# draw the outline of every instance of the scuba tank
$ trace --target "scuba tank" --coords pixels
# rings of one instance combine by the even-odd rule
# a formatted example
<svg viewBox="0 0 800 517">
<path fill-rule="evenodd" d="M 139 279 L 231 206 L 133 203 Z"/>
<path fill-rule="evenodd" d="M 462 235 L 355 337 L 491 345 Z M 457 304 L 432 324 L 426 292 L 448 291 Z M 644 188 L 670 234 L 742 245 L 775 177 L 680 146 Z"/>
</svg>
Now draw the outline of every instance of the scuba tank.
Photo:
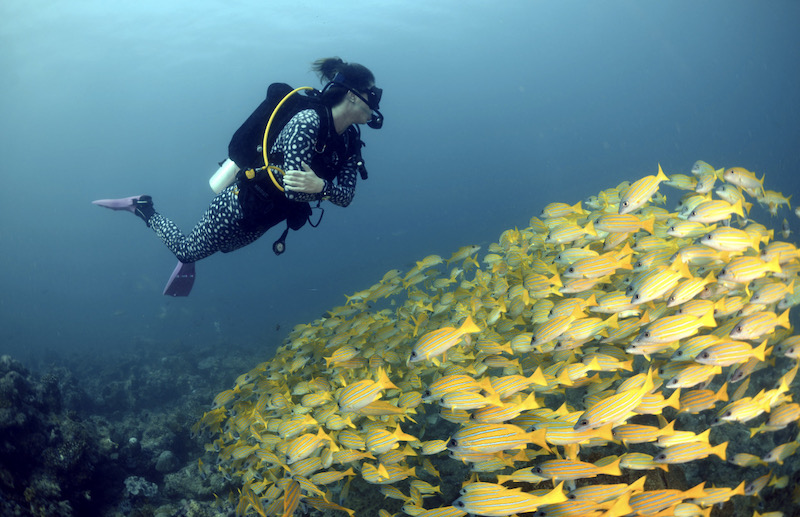
<svg viewBox="0 0 800 517">
<path fill-rule="evenodd" d="M 210 179 L 209 182 L 211 189 L 217 194 L 233 183 L 240 168 L 229 158 L 222 162 L 219 168 Z"/>
</svg>

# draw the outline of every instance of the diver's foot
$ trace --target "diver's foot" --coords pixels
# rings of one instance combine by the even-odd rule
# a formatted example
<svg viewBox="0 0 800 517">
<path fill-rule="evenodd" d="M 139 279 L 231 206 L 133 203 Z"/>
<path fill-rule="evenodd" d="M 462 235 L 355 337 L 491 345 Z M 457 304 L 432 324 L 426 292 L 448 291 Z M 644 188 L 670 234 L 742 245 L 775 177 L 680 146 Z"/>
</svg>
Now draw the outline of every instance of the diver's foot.
<svg viewBox="0 0 800 517">
<path fill-rule="evenodd" d="M 134 203 L 134 213 L 144 221 L 149 228 L 150 226 L 150 219 L 155 213 L 152 197 L 148 195 L 141 195 Z"/>
<path fill-rule="evenodd" d="M 152 197 L 147 195 L 142 195 L 138 196 L 133 196 L 124 198 L 95 200 L 91 203 L 114 210 L 119 210 L 128 211 L 135 214 L 144 220 L 147 225 L 150 226 L 149 221 L 155 211 L 153 207 Z"/>
</svg>

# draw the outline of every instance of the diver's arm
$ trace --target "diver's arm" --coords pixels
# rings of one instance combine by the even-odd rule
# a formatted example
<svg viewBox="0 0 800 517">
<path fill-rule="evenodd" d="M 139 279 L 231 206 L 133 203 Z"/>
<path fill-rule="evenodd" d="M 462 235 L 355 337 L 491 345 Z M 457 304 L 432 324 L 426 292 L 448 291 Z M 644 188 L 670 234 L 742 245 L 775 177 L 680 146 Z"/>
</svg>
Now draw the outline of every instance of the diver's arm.
<svg viewBox="0 0 800 517">
<path fill-rule="evenodd" d="M 335 184 L 326 181 L 323 196 L 336 205 L 344 207 L 348 206 L 354 197 L 357 178 L 357 169 L 355 165 L 355 160 L 351 158 L 341 172 L 337 175 Z"/>
<path fill-rule="evenodd" d="M 283 178 L 287 191 L 287 198 L 297 201 L 303 201 L 323 199 L 327 199 L 339 206 L 347 207 L 354 197 L 357 176 L 357 168 L 347 166 L 336 178 L 336 183 L 330 182 L 318 177 L 306 163 L 302 162 L 303 170 L 286 170 Z M 303 199 L 309 195 L 312 199 Z"/>
<path fill-rule="evenodd" d="M 323 180 L 314 174 L 309 167 L 307 171 L 302 165 L 311 162 L 313 155 L 313 147 L 316 141 L 320 123 L 319 115 L 312 109 L 307 109 L 297 114 L 289 121 L 281 132 L 275 144 L 275 148 L 283 153 L 283 166 L 285 173 L 282 180 L 286 188 L 285 193 L 287 199 L 300 202 L 307 202 L 321 199 L 321 193 L 325 185 Z M 308 176 L 309 171 L 314 177 Z M 288 179 L 289 185 L 285 185 Z"/>
<path fill-rule="evenodd" d="M 286 174 L 283 179 L 284 183 L 288 181 L 291 186 L 285 190 L 287 199 L 300 202 L 308 202 L 326 199 L 339 206 L 346 207 L 354 197 L 357 174 L 357 157 L 351 155 L 334 182 L 324 180 L 316 175 L 308 176 L 313 172 L 306 164 L 310 163 L 313 156 L 313 147 L 316 142 L 320 120 L 316 110 L 306 110 L 295 115 L 283 129 L 276 144 L 284 154 L 284 170 Z"/>
</svg>

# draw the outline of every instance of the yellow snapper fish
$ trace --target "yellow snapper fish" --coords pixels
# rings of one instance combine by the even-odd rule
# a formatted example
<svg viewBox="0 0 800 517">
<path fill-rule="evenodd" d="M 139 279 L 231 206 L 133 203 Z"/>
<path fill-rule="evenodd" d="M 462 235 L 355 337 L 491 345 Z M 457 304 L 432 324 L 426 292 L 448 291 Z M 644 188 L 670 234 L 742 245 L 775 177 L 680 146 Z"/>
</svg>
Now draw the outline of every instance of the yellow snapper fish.
<svg viewBox="0 0 800 517">
<path fill-rule="evenodd" d="M 723 179 L 732 184 L 754 193 L 759 193 L 763 192 L 763 183 L 765 175 L 760 179 L 752 172 L 742 167 L 733 167 L 724 170 Z"/>
<path fill-rule="evenodd" d="M 372 483 L 386 496 L 398 499 L 405 513 L 429 517 L 462 516 L 466 514 L 505 515 L 527 511 L 592 515 L 697 515 L 696 499 L 711 504 L 739 494 L 709 456 L 732 454 L 732 469 L 770 465 L 776 472 L 750 481 L 743 497 L 753 497 L 768 485 L 775 490 L 787 485 L 798 461 L 796 441 L 755 439 L 728 449 L 709 443 L 710 426 L 748 427 L 752 437 L 790 427 L 800 419 L 800 406 L 793 401 L 800 345 L 788 318 L 800 300 L 800 253 L 794 243 L 779 241 L 780 219 L 761 222 L 746 219 L 752 197 L 772 213 L 789 205 L 789 198 L 764 188 L 763 178 L 719 184 L 704 194 L 677 192 L 680 202 L 670 210 L 657 206 L 676 193 L 658 192 L 674 184 L 656 176 L 602 190 L 584 204 L 552 203 L 525 228 L 507 229 L 482 257 L 478 246 L 464 246 L 451 255 L 445 268 L 441 256 L 430 255 L 406 271 L 393 270 L 319 319 L 293 328 L 273 358 L 237 377 L 232 389 L 221 392 L 192 429 L 193 436 L 206 436 L 206 457 L 197 463 L 201 479 L 215 473 L 238 486 L 222 504 L 242 515 L 287 516 L 301 507 L 349 513 L 376 513 L 370 498 L 362 497 Z M 478 481 L 477 475 L 497 477 L 498 482 L 538 483 L 548 478 L 584 485 L 603 468 L 615 476 L 622 470 L 670 470 L 670 465 L 685 465 L 689 486 L 698 483 L 698 471 L 709 481 L 690 490 L 644 490 L 642 476 L 636 489 L 604 489 L 604 501 L 576 500 L 566 504 L 562 489 L 529 492 Z M 440 468 L 450 476 L 464 471 L 465 488 L 456 504 L 446 507 L 433 500 Z M 635 450 L 650 443 L 663 448 L 656 458 L 632 449 L 616 459 L 607 449 L 620 442 Z M 713 169 L 704 166 L 680 185 L 707 190 Z M 695 414 L 712 410 L 708 418 L 679 418 L 680 430 L 675 429 L 674 413 Z M 659 426 L 645 425 L 645 418 L 658 419 Z M 595 484 L 581 488 L 596 495 Z"/>
<path fill-rule="evenodd" d="M 673 174 L 669 176 L 668 180 L 662 182 L 664 184 L 680 190 L 688 190 L 693 191 L 697 184 L 697 179 L 693 177 L 682 174 Z"/>
<path fill-rule="evenodd" d="M 781 267 L 777 256 L 768 262 L 762 261 L 759 257 L 744 256 L 733 258 L 717 275 L 717 280 L 722 280 L 739 283 L 748 283 L 753 280 L 764 277 L 768 272 L 781 273 Z"/>
<path fill-rule="evenodd" d="M 398 389 L 388 377 L 383 369 L 379 367 L 378 372 L 378 381 L 373 381 L 370 379 L 363 379 L 348 385 L 341 389 L 338 396 L 338 405 L 340 410 L 346 412 L 353 411 L 357 411 L 373 402 L 379 398 L 384 390 L 391 389 Z"/>
<path fill-rule="evenodd" d="M 446 446 L 452 451 L 465 452 L 492 453 L 512 449 L 524 448 L 528 443 L 534 443 L 544 449 L 550 450 L 544 438 L 546 433 L 542 431 L 535 431 L 528 433 L 518 426 L 510 424 L 496 424 L 475 422 L 463 425 L 452 437 Z"/>
<path fill-rule="evenodd" d="M 691 173 L 696 176 L 706 173 L 712 173 L 716 172 L 712 166 L 706 162 L 701 160 L 697 160 L 693 165 L 691 169 Z"/>
<path fill-rule="evenodd" d="M 536 511 L 539 507 L 560 502 L 567 500 L 562 483 L 545 495 L 537 496 L 514 489 L 509 489 L 498 484 L 496 489 L 483 488 L 469 491 L 453 502 L 453 506 L 467 513 L 492 517 L 497 516 L 506 516 L 519 513 Z"/>
<path fill-rule="evenodd" d="M 700 203 L 696 206 L 688 213 L 687 220 L 709 224 L 718 222 L 730 218 L 732 214 L 736 214 L 743 218 L 744 214 L 741 200 L 732 205 L 726 201 L 722 200 L 709 200 Z"/>
<path fill-rule="evenodd" d="M 450 327 L 446 327 L 429 332 L 422 336 L 412 350 L 408 361 L 412 363 L 427 360 L 433 357 L 443 354 L 449 349 L 456 345 L 463 337 L 469 334 L 482 331 L 473 321 L 469 315 L 459 328 Z"/>
<path fill-rule="evenodd" d="M 709 311 L 700 318 L 689 315 L 681 315 L 667 316 L 656 320 L 649 324 L 631 343 L 635 345 L 640 343 L 645 344 L 658 344 L 675 342 L 681 339 L 693 336 L 701 327 L 715 327 L 717 326 L 713 311 Z"/>
<path fill-rule="evenodd" d="M 722 226 L 715 229 L 700 238 L 699 242 L 716 250 L 721 251 L 739 252 L 751 248 L 758 252 L 761 240 L 757 235 L 752 235 L 740 229 Z"/>
<path fill-rule="evenodd" d="M 717 178 L 717 174 L 713 171 L 709 172 L 704 172 L 699 175 L 697 183 L 695 187 L 695 192 L 702 193 L 706 193 L 710 192 L 713 188 L 716 182 Z"/>
<path fill-rule="evenodd" d="M 715 188 L 714 192 L 719 198 L 726 201 L 734 206 L 737 202 L 741 202 L 746 213 L 749 213 L 753 205 L 753 204 L 747 201 L 741 188 L 731 184 L 724 183 Z"/>
<path fill-rule="evenodd" d="M 621 392 L 603 399 L 590 407 L 580 416 L 574 426 L 575 431 L 581 431 L 587 429 L 595 429 L 609 423 L 616 423 L 624 420 L 635 407 L 639 405 L 642 398 L 654 388 L 652 377 L 652 371 L 648 371 L 645 381 L 641 387 L 630 388 Z"/>
<path fill-rule="evenodd" d="M 663 181 L 668 181 L 669 179 L 663 172 L 659 163 L 657 175 L 646 176 L 638 180 L 631 185 L 620 199 L 619 208 L 619 214 L 627 214 L 640 208 L 647 203 L 650 199 L 658 190 L 659 183 Z"/>
<path fill-rule="evenodd" d="M 601 466 L 596 464 L 572 460 L 550 460 L 540 463 L 537 467 L 533 469 L 533 473 L 542 477 L 556 481 L 582 479 L 595 477 L 601 474 L 613 475 L 618 476 L 622 475 L 620 468 L 620 458 L 616 458 L 611 462 Z"/>
</svg>

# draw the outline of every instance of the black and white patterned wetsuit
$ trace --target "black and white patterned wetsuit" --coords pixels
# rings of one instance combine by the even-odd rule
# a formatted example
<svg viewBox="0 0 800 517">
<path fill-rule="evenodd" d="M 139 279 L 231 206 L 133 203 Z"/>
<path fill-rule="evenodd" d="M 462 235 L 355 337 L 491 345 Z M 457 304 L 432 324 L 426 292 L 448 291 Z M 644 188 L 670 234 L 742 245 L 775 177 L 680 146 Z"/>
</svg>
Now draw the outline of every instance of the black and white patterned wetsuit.
<svg viewBox="0 0 800 517">
<path fill-rule="evenodd" d="M 182 263 L 190 263 L 209 256 L 218 251 L 231 252 L 253 242 L 263 235 L 269 228 L 282 220 L 279 216 L 270 226 L 254 229 L 244 223 L 244 212 L 238 198 L 239 189 L 238 184 L 233 184 L 222 191 L 214 198 L 202 218 L 188 235 L 184 235 L 174 222 L 159 213 L 154 214 L 150 219 L 150 226 Z M 283 153 L 283 170 L 302 170 L 301 161 L 311 165 L 321 118 L 314 109 L 308 109 L 298 113 L 289 121 L 280 133 L 272 149 Z M 352 155 L 344 159 L 335 182 L 325 181 L 325 187 L 321 193 L 312 194 L 287 191 L 286 198 L 295 202 L 307 202 L 327 199 L 343 208 L 351 202 L 355 192 L 358 156 Z M 277 179 L 282 185 L 282 176 Z"/>
</svg>

